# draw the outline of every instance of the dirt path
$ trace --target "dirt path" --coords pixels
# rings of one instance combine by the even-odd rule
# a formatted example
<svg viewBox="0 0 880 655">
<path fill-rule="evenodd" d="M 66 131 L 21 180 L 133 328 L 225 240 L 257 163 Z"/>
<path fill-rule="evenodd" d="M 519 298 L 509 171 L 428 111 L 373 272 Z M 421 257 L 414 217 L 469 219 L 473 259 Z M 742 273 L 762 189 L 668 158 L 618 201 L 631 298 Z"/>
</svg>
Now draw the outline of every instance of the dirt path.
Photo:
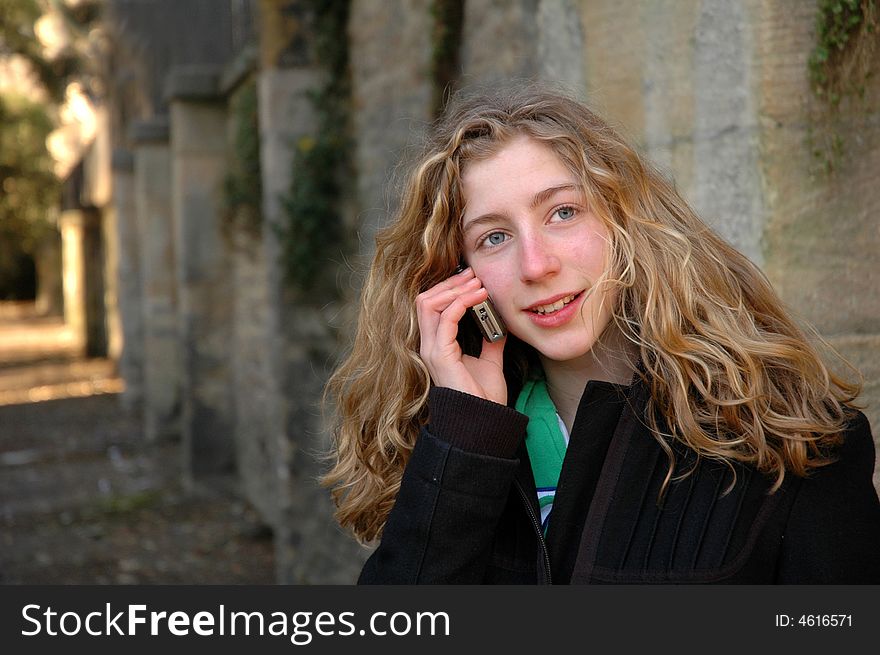
<svg viewBox="0 0 880 655">
<path fill-rule="evenodd" d="M 235 494 L 232 479 L 184 493 L 180 483 L 180 447 L 175 443 L 145 444 L 138 416 L 125 410 L 119 398 L 124 383 L 116 377 L 112 361 L 78 359 L 78 349 L 60 322 L 42 319 L 0 304 L 0 584 L 270 584 L 274 582 L 272 538 L 260 524 L 256 513 Z"/>
</svg>

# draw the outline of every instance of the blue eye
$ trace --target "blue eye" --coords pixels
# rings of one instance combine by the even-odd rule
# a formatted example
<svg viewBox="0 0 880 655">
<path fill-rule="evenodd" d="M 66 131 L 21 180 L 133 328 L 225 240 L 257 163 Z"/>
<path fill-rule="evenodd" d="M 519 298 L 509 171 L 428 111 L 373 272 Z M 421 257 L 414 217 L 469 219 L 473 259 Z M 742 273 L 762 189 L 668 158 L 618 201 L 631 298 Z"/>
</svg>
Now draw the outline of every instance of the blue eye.
<svg viewBox="0 0 880 655">
<path fill-rule="evenodd" d="M 501 232 L 495 232 L 486 236 L 483 240 L 485 244 L 492 246 L 496 246 L 502 244 L 507 238 L 505 234 Z"/>
<path fill-rule="evenodd" d="M 569 207 L 561 207 L 555 211 L 555 215 L 560 219 L 564 221 L 569 220 L 575 216 L 576 211 L 573 207 Z"/>
</svg>

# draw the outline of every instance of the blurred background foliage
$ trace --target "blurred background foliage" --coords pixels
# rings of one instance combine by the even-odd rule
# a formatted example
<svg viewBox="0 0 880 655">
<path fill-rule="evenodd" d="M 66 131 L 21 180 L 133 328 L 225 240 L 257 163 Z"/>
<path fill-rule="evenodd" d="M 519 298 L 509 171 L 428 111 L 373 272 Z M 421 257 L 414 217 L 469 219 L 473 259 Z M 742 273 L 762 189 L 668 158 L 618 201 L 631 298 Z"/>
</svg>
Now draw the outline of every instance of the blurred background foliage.
<svg viewBox="0 0 880 655">
<path fill-rule="evenodd" d="M 18 299 L 22 296 L 33 297 L 32 281 L 33 255 L 40 242 L 53 228 L 50 218 L 57 201 L 60 183 L 54 172 L 54 161 L 46 148 L 46 141 L 54 126 L 45 107 L 20 96 L 0 96 L 0 299 Z"/>
<path fill-rule="evenodd" d="M 46 143 L 50 135 L 59 125 L 59 109 L 65 101 L 70 84 L 79 83 L 88 92 L 94 90 L 98 76 L 90 74 L 88 53 L 92 31 L 100 16 L 100 3 L 96 0 L 82 0 L 72 3 L 55 0 L 0 0 L 0 60 L 7 62 L 17 58 L 24 61 L 30 74 L 28 84 L 19 89 L 0 91 L 0 299 L 32 298 L 34 291 L 33 255 L 40 244 L 54 229 L 54 214 L 62 182 L 56 175 L 56 163 Z M 51 35 L 50 39 L 40 37 L 41 26 Z"/>
</svg>

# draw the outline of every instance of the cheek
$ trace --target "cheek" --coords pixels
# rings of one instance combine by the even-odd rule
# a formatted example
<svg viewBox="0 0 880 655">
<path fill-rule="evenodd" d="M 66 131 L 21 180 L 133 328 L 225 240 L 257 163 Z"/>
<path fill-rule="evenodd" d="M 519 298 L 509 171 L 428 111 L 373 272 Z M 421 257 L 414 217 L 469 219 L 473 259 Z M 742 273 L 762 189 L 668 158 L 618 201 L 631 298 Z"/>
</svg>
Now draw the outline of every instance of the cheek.
<svg viewBox="0 0 880 655">
<path fill-rule="evenodd" d="M 509 278 L 506 274 L 503 267 L 494 262 L 493 265 L 473 265 L 473 269 L 476 276 L 487 290 L 494 300 L 496 297 L 500 300 L 506 296 L 506 288 L 505 280 Z"/>
<path fill-rule="evenodd" d="M 600 274 L 604 271 L 607 265 L 609 247 L 607 242 L 600 233 L 591 231 L 584 239 L 579 247 L 574 248 L 571 252 L 572 260 L 578 262 L 581 268 L 593 276 Z"/>
<path fill-rule="evenodd" d="M 503 278 L 488 278 L 480 277 L 481 282 L 488 292 L 490 297 L 498 310 L 504 312 L 506 306 L 511 302 L 511 295 L 509 289 L 503 282 Z"/>
</svg>

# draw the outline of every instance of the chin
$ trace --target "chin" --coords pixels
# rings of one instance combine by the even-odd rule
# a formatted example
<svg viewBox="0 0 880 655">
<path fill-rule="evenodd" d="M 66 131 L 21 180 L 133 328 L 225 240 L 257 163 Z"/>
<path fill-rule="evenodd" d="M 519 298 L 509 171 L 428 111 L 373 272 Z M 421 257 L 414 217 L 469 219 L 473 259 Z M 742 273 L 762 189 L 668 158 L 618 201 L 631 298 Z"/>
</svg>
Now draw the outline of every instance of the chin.
<svg viewBox="0 0 880 655">
<path fill-rule="evenodd" d="M 582 344 L 533 344 L 533 347 L 544 357 L 553 361 L 563 362 L 578 359 L 589 353 L 593 345 L 593 342 Z"/>
</svg>

